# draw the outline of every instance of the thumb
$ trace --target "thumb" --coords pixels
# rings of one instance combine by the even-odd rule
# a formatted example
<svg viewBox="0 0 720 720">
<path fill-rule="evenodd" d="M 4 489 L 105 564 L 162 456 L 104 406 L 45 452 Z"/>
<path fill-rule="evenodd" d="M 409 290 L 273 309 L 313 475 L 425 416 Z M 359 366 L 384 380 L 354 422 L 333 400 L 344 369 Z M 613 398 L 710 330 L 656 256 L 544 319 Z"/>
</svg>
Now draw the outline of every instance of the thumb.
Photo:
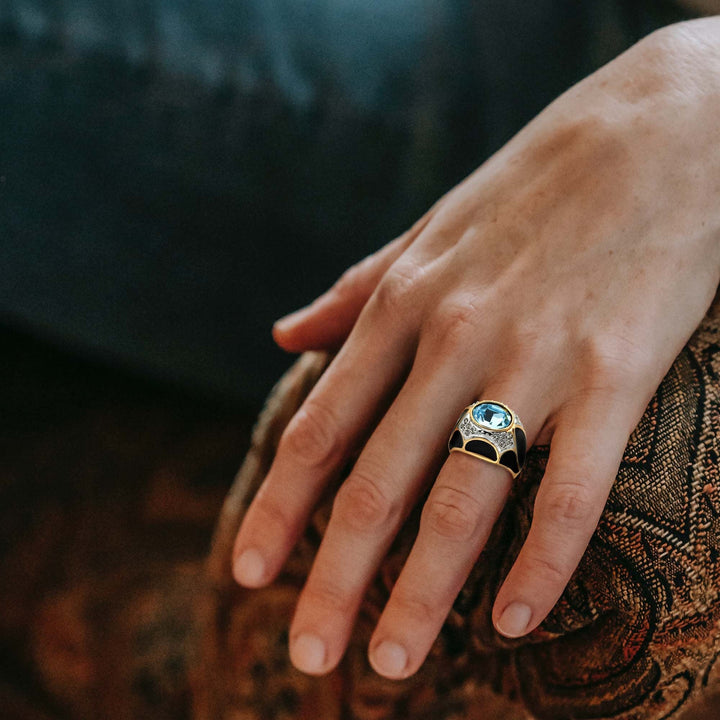
<svg viewBox="0 0 720 720">
<path fill-rule="evenodd" d="M 342 344 L 351 331 L 360 313 L 381 279 L 388 269 L 420 233 L 430 219 L 431 213 L 427 214 L 408 231 L 386 245 L 381 249 L 346 270 L 332 287 L 307 306 L 280 319 L 273 325 L 273 336 L 278 345 L 289 352 L 302 352 L 308 350 L 336 349 Z"/>
</svg>

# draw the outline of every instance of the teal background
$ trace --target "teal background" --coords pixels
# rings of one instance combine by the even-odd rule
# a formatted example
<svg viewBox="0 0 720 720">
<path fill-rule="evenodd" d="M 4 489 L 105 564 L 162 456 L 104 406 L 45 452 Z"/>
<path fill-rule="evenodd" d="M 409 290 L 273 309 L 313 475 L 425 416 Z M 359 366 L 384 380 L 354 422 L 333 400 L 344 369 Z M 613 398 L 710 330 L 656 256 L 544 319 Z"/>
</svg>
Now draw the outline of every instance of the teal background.
<svg viewBox="0 0 720 720">
<path fill-rule="evenodd" d="M 202 0 L 7 0 L 0 8 L 0 319 L 3 324 L 81 354 L 228 399 L 258 403 L 290 359 L 272 346 L 271 321 L 307 302 L 333 282 L 343 269 L 403 231 L 434 201 L 491 154 L 559 93 L 656 27 L 681 17 L 671 4 L 612 0 L 489 0 L 480 3 L 463 0 Z"/>
</svg>

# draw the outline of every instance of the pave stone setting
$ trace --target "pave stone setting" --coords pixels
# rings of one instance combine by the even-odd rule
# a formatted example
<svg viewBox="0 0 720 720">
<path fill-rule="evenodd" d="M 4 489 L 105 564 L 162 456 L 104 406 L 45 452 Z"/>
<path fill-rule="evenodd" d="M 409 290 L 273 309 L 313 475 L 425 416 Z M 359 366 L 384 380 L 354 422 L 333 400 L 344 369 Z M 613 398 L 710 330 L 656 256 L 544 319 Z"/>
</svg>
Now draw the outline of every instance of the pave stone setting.
<svg viewBox="0 0 720 720">
<path fill-rule="evenodd" d="M 479 427 L 475 422 L 470 420 L 468 414 L 458 423 L 458 427 L 465 441 L 474 438 L 481 438 L 489 441 L 501 452 L 513 448 L 514 444 L 512 434 L 508 432 L 489 431 Z"/>
</svg>

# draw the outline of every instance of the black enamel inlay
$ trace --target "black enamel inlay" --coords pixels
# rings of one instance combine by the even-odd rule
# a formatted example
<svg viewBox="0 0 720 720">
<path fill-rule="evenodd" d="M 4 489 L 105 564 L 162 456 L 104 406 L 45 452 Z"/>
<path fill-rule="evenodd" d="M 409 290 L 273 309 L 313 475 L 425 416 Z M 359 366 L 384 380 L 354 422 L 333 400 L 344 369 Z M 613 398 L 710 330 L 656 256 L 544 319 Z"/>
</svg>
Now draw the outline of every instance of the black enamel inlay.
<svg viewBox="0 0 720 720">
<path fill-rule="evenodd" d="M 499 463 L 510 469 L 515 473 L 519 472 L 518 460 L 516 455 L 513 450 L 508 450 L 502 454 Z"/>
<path fill-rule="evenodd" d="M 487 441 L 479 439 L 474 439 L 469 441 L 465 447 L 466 450 L 494 461 L 497 461 L 497 453 L 494 447 Z"/>
<path fill-rule="evenodd" d="M 461 434 L 457 429 L 453 434 L 449 442 L 449 448 L 462 448 L 463 442 Z"/>
<path fill-rule="evenodd" d="M 517 455 L 518 460 L 521 467 L 524 465 L 526 456 L 526 436 L 524 432 L 521 428 L 515 428 L 515 435 Z"/>
</svg>

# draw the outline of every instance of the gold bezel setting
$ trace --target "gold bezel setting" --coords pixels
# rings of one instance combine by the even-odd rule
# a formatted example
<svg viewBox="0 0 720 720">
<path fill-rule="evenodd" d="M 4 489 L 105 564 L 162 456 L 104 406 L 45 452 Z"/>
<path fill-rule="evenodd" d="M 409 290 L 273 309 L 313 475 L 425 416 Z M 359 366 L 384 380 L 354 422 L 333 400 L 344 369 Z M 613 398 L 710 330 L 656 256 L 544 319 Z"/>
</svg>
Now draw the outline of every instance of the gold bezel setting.
<svg viewBox="0 0 720 720">
<path fill-rule="evenodd" d="M 515 421 L 515 415 L 511 409 L 502 403 L 495 401 L 484 400 L 475 402 L 466 408 L 469 414 L 470 419 L 480 428 L 493 432 L 502 432 L 509 431 L 514 427 Z M 484 423 L 477 419 L 475 413 L 476 409 L 482 406 L 484 406 L 500 408 L 509 420 L 508 424 L 498 427 L 493 427 L 489 423 Z"/>
</svg>

